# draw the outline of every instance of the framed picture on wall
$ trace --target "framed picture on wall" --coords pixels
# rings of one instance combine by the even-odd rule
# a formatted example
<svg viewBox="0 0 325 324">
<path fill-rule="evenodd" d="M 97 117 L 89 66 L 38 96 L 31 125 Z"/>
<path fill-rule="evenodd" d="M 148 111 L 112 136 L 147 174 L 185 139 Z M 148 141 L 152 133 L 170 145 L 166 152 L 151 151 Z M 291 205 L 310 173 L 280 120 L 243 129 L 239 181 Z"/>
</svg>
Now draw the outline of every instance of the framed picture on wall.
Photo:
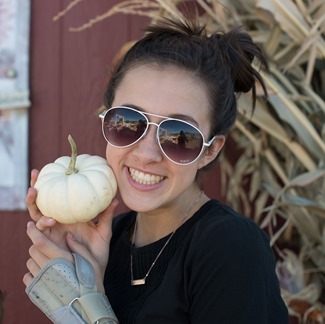
<svg viewBox="0 0 325 324">
<path fill-rule="evenodd" d="M 25 209 L 25 198 L 27 186 L 27 173 L 28 167 L 27 163 L 28 141 L 28 107 L 30 106 L 28 77 L 29 51 L 30 0 L 0 0 L 0 210 L 14 210 Z"/>
</svg>

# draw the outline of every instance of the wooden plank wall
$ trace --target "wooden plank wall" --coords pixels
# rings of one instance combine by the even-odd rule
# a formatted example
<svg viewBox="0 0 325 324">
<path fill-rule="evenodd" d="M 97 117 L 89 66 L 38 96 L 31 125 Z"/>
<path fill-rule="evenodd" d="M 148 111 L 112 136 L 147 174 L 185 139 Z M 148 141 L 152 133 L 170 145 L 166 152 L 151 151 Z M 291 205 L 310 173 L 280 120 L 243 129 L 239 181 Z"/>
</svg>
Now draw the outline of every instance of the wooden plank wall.
<svg viewBox="0 0 325 324">
<path fill-rule="evenodd" d="M 69 32 L 69 27 L 76 26 L 101 13 L 120 1 L 97 0 L 83 1 L 59 21 L 53 22 L 52 18 L 70 2 L 67 0 L 40 0 L 31 2 L 30 73 L 31 107 L 29 117 L 29 169 L 41 167 L 62 155 L 69 155 L 68 134 L 71 134 L 79 145 L 79 153 L 86 153 L 104 156 L 105 144 L 100 128 L 100 121 L 94 112 L 101 105 L 103 92 L 112 60 L 115 54 L 125 42 L 142 36 L 141 30 L 147 23 L 147 19 L 133 16 L 116 15 L 80 33 Z M 4 306 L 4 324 L 27 323 L 40 324 L 51 322 L 31 304 L 25 293 L 22 278 L 26 270 L 25 264 L 28 257 L 29 240 L 25 232 L 29 214 L 23 211 L 17 212 L 0 211 L 0 245 L 1 249 L 0 268 L 0 290 L 5 291 L 7 295 Z M 213 197 L 219 198 L 219 184 L 218 168 L 208 175 L 206 183 L 207 192 Z M 121 206 L 119 212 L 126 208 Z"/>
</svg>

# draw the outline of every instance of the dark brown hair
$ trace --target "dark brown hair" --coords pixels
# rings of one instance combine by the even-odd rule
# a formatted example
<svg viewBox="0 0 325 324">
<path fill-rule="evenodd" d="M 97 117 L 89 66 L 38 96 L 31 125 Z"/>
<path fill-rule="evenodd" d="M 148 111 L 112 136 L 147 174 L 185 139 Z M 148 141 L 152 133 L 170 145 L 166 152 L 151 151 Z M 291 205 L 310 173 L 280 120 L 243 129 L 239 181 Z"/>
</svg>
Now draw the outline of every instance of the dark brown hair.
<svg viewBox="0 0 325 324">
<path fill-rule="evenodd" d="M 243 92 L 252 91 L 253 108 L 255 107 L 256 97 L 256 81 L 260 84 L 266 97 L 267 93 L 262 77 L 252 64 L 254 59 L 263 68 L 267 69 L 267 62 L 261 50 L 253 41 L 249 34 L 243 31 L 242 27 L 236 27 L 227 32 L 218 31 L 209 36 L 204 26 L 200 26 L 197 19 L 189 20 L 181 20 L 162 18 L 153 25 L 148 27 L 145 36 L 131 47 L 113 73 L 104 96 L 105 105 L 108 109 L 114 100 L 115 92 L 125 75 L 131 68 L 144 64 L 153 64 L 161 66 L 170 66 L 183 69 L 192 73 L 205 85 L 209 98 L 211 114 L 211 131 L 210 138 L 217 134 L 226 134 L 235 122 L 237 111 L 237 105 L 236 96 Z"/>
</svg>

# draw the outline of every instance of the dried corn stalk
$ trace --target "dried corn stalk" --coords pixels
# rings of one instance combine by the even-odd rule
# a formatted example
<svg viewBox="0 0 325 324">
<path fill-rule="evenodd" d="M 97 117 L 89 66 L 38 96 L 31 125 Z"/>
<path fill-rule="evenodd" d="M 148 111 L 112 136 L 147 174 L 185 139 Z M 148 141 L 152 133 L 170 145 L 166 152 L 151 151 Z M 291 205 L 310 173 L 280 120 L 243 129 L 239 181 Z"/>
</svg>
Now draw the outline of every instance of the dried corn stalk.
<svg viewBox="0 0 325 324">
<path fill-rule="evenodd" d="M 281 256 L 277 266 L 284 298 L 292 315 L 296 316 L 301 323 L 324 323 L 325 277 L 325 100 L 325 0 L 247 0 L 243 1 L 231 0 L 195 0 L 196 5 L 200 8 L 202 22 L 206 24 L 210 32 L 221 26 L 226 30 L 239 23 L 245 25 L 253 38 L 263 49 L 270 59 L 270 73 L 263 75 L 270 94 L 268 100 L 258 99 L 254 115 L 251 118 L 251 103 L 248 95 L 242 95 L 239 99 L 239 115 L 231 136 L 243 153 L 235 164 L 231 163 L 231 158 L 227 153 L 222 157 L 223 185 L 228 200 L 233 207 L 250 215 L 264 228 L 268 230 L 271 236 L 271 243 Z M 179 5 L 187 1 L 173 0 L 122 1 L 99 16 L 92 18 L 82 26 L 70 28 L 74 31 L 80 31 L 117 13 L 143 15 L 154 20 L 163 14 L 182 17 L 182 12 Z M 83 0 L 73 0 L 65 10 L 58 14 L 57 19 L 65 14 Z"/>
</svg>

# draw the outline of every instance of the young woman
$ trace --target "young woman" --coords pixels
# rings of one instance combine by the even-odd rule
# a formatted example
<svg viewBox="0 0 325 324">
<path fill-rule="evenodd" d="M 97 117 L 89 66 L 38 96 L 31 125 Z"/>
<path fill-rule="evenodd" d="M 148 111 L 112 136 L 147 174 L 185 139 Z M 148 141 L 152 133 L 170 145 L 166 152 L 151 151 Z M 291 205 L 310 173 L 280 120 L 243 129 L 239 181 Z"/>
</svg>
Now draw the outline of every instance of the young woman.
<svg viewBox="0 0 325 324">
<path fill-rule="evenodd" d="M 33 222 L 29 222 L 27 232 L 33 243 L 27 265 L 29 271 L 23 279 L 27 287 L 49 260 L 60 257 L 75 262 L 71 252 L 77 253 L 89 261 L 95 270 L 97 290 L 105 293 L 120 323 L 179 323 L 280 324 L 288 323 L 288 313 L 280 294 L 279 284 L 275 272 L 275 260 L 266 235 L 254 222 L 221 203 L 208 197 L 199 185 L 200 174 L 215 162 L 223 147 L 227 133 L 234 123 L 237 110 L 236 95 L 252 90 L 254 104 L 256 82 L 260 83 L 266 94 L 265 86 L 259 72 L 251 65 L 254 59 L 263 66 L 267 66 L 264 56 L 248 35 L 238 27 L 226 33 L 220 32 L 208 36 L 204 28 L 191 21 L 164 20 L 149 28 L 147 34 L 129 50 L 114 72 L 105 94 L 105 110 L 102 115 L 104 136 L 108 143 L 106 151 L 107 160 L 116 177 L 121 198 L 131 211 L 115 218 L 111 227 L 113 211 L 117 204 L 116 199 L 100 217 L 98 223 L 63 225 L 41 215 L 35 203 L 36 191 L 30 187 L 26 200 Z M 37 171 L 32 171 L 32 187 L 37 177 Z"/>
</svg>

